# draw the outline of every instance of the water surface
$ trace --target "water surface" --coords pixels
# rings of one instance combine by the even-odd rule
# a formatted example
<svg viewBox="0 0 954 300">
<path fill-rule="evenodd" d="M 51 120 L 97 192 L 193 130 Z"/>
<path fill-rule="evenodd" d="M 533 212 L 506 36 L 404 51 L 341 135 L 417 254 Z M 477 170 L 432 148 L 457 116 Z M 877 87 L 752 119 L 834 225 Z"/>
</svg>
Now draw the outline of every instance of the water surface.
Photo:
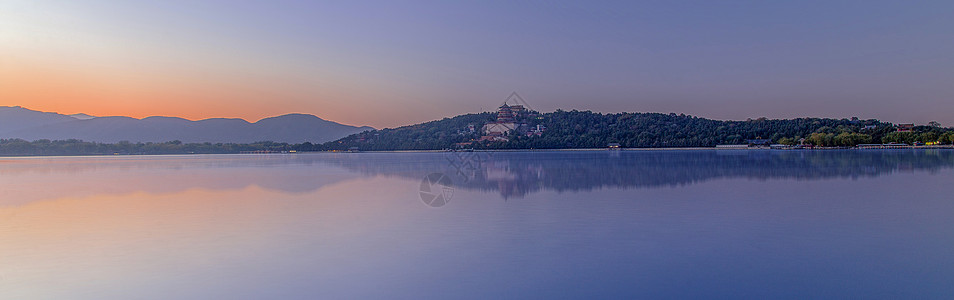
<svg viewBox="0 0 954 300">
<path fill-rule="evenodd" d="M 332 153 L 285 155 L 233 155 L 0 158 L 0 299 L 330 299 L 723 298 L 800 299 L 810 298 L 951 299 L 954 289 L 954 151 L 935 150 L 835 151 L 600 151 L 461 153 Z"/>
</svg>

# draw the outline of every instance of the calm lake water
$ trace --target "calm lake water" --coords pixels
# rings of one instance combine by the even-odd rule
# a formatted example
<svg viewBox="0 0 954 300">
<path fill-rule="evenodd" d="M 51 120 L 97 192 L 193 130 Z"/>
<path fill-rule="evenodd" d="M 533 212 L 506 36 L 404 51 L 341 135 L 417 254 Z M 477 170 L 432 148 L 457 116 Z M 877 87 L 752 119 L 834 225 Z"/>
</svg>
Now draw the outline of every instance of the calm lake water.
<svg viewBox="0 0 954 300">
<path fill-rule="evenodd" d="M 608 151 L 421 153 L 346 153 L 334 154 L 0 158 L 0 299 L 549 299 L 726 298 L 785 299 L 853 298 L 858 299 L 954 299 L 954 150 L 808 151 Z"/>
</svg>

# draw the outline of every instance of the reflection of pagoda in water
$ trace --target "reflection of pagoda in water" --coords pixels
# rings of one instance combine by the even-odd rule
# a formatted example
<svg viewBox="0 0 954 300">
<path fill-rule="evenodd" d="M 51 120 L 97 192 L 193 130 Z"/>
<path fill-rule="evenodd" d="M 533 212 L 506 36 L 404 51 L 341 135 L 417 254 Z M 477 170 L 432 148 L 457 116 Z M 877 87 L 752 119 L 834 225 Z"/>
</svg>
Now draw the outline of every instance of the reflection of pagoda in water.
<svg viewBox="0 0 954 300">
<path fill-rule="evenodd" d="M 522 198 L 528 194 L 539 189 L 539 187 L 528 183 L 537 182 L 541 182 L 546 176 L 546 171 L 538 165 L 530 164 L 513 164 L 508 161 L 492 161 L 484 165 L 484 178 L 480 178 L 482 182 L 476 182 L 493 190 L 497 190 L 505 200 L 513 198 Z"/>
</svg>

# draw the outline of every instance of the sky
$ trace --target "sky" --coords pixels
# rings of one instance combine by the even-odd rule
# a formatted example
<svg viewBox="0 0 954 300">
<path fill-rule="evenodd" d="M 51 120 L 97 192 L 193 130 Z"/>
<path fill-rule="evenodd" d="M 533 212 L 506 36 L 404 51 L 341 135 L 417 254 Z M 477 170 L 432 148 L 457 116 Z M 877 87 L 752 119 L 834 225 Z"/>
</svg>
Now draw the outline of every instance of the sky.
<svg viewBox="0 0 954 300">
<path fill-rule="evenodd" d="M 580 109 L 604 112 L 676 112 L 717 119 L 820 117 L 878 119 L 897 123 L 937 121 L 954 127 L 954 1 L 310 1 L 39 1 L 1 0 L 0 5 L 0 105 L 71 114 L 184 117 L 192 120 L 216 117 L 240 117 L 251 121 L 288 113 L 307 113 L 344 124 L 394 127 L 472 112 L 495 110 L 511 92 L 518 92 L 537 111 Z"/>
</svg>

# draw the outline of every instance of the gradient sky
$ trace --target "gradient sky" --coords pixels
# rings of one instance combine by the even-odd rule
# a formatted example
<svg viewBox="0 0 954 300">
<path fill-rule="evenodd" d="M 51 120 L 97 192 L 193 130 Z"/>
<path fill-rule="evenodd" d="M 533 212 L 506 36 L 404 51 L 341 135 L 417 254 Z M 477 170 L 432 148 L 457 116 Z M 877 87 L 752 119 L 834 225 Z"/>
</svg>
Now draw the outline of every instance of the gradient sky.
<svg viewBox="0 0 954 300">
<path fill-rule="evenodd" d="M 609 112 L 677 112 L 718 119 L 783 118 L 809 116 L 878 118 L 886 121 L 926 123 L 935 120 L 950 127 L 954 122 L 954 1 L 603 1 L 379 1 L 33 1 L 7 0 L 0 2 L 0 105 L 19 105 L 36 110 L 140 117 L 163 115 L 189 118 L 240 117 L 251 121 L 297 111 L 348 124 L 391 127 L 495 108 L 513 91 L 519 92 L 536 110 L 575 109 Z"/>
</svg>

